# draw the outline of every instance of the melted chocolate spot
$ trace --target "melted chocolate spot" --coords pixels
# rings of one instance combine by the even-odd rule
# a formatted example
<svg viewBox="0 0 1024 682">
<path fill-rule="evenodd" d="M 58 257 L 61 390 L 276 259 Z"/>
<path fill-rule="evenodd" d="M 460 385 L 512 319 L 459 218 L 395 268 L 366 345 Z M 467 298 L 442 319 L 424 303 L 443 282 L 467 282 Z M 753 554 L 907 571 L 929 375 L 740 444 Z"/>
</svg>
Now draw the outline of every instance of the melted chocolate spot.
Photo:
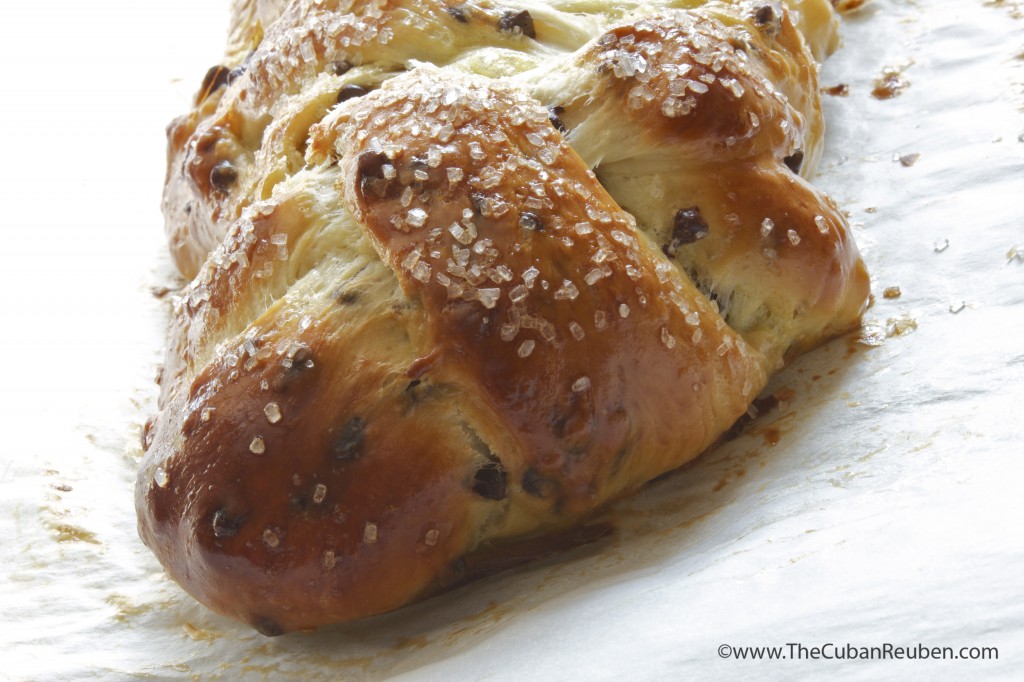
<svg viewBox="0 0 1024 682">
<path fill-rule="evenodd" d="M 365 151 L 358 157 L 357 166 L 357 180 L 362 194 L 367 197 L 371 192 L 379 196 L 382 195 L 382 185 L 386 180 L 383 174 L 383 166 L 390 163 L 388 157 L 381 152 Z"/>
<path fill-rule="evenodd" d="M 508 11 L 502 14 L 498 26 L 501 32 L 517 35 L 521 34 L 531 38 L 536 38 L 536 34 L 534 24 L 532 17 L 528 11 L 523 10 L 521 11 Z"/>
<path fill-rule="evenodd" d="M 469 19 L 468 12 L 465 7 L 461 6 L 445 7 L 445 12 L 458 22 L 464 24 L 469 23 Z"/>
<path fill-rule="evenodd" d="M 671 241 L 667 244 L 663 245 L 662 249 L 666 256 L 674 258 L 680 246 L 693 243 L 707 237 L 710 228 L 697 206 L 677 210 L 674 219 L 674 224 Z"/>
<path fill-rule="evenodd" d="M 549 112 L 549 119 L 554 127 L 561 133 L 566 133 L 566 128 L 560 116 L 564 111 L 564 107 L 560 106 L 553 106 L 548 108 Z"/>
<path fill-rule="evenodd" d="M 221 538 L 232 537 L 236 535 L 244 521 L 244 517 L 232 517 L 222 509 L 216 511 L 213 516 L 212 523 L 213 533 L 216 538 Z"/>
<path fill-rule="evenodd" d="M 507 474 L 500 461 L 494 459 L 478 469 L 474 477 L 473 492 L 486 499 L 498 501 L 505 498 L 507 486 Z"/>
<path fill-rule="evenodd" d="M 786 157 L 783 160 L 786 166 L 794 173 L 799 173 L 804 157 L 802 150 L 798 150 L 793 154 Z"/>
<path fill-rule="evenodd" d="M 360 416 L 354 416 L 346 422 L 334 442 L 332 453 L 335 459 L 349 461 L 358 459 L 363 454 L 365 422 Z"/>
<path fill-rule="evenodd" d="M 234 166 L 228 161 L 222 161 L 214 166 L 210 173 L 210 181 L 213 187 L 221 191 L 228 191 L 234 185 L 238 178 L 238 173 Z"/>
<path fill-rule="evenodd" d="M 357 172 L 360 179 L 370 178 L 377 179 L 383 178 L 383 166 L 389 163 L 388 157 L 381 152 L 365 151 L 358 157 L 357 168 Z"/>
<path fill-rule="evenodd" d="M 221 65 L 217 65 L 210 68 L 205 75 L 200 90 L 201 94 L 200 99 L 201 101 L 217 90 L 229 83 L 230 70 L 226 67 Z"/>
<path fill-rule="evenodd" d="M 770 5 L 764 5 L 756 10 L 754 16 L 755 25 L 763 26 L 773 22 L 776 18 L 774 8 Z"/>
<path fill-rule="evenodd" d="M 342 87 L 337 96 L 337 103 L 341 103 L 368 94 L 369 90 L 362 86 L 355 84 L 349 84 Z"/>
</svg>

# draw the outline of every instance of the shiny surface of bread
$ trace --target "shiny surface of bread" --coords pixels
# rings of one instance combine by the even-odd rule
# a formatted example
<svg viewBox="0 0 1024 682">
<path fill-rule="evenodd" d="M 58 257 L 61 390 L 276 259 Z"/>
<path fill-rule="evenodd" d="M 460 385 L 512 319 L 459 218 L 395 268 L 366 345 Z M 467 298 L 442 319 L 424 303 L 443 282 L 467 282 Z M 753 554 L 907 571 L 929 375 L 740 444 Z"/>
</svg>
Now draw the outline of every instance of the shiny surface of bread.
<svg viewBox="0 0 1024 682">
<path fill-rule="evenodd" d="M 570 1 L 549 3 L 333 2 L 236 2 L 226 64 L 209 72 L 190 113 L 171 124 L 165 210 L 170 245 L 181 272 L 195 279 L 176 303 L 157 416 L 147 426 L 137 496 L 141 536 L 175 579 L 202 603 L 273 635 L 392 610 L 461 581 L 470 568 L 547 536 L 560 538 L 608 502 L 700 454 L 734 422 L 785 359 L 857 324 L 869 285 L 847 225 L 833 203 L 805 181 L 820 153 L 822 128 L 814 58 L 835 48 L 835 17 L 825 0 L 793 3 L 800 17 L 777 2 L 604 4 Z"/>
</svg>

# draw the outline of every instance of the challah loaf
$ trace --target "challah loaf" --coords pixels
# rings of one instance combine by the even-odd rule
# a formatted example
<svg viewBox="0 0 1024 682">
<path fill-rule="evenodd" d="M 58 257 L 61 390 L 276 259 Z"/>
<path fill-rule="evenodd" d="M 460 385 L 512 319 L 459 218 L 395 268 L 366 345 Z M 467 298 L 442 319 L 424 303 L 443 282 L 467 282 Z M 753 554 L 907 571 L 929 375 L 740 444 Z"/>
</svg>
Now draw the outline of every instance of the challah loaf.
<svg viewBox="0 0 1024 682">
<path fill-rule="evenodd" d="M 828 1 L 760 2 L 396 0 L 239 1 L 235 3 L 226 62 L 207 73 L 192 110 L 169 127 L 169 166 L 164 205 L 172 254 L 191 283 L 176 302 L 157 416 L 147 425 L 136 497 L 141 536 L 177 582 L 207 606 L 272 635 L 392 610 L 524 554 L 524 548 L 575 541 L 571 532 L 606 503 L 697 456 L 735 422 L 785 359 L 857 324 L 869 285 L 846 222 L 833 203 L 805 181 L 820 155 L 822 125 L 814 60 L 836 47 L 836 20 Z"/>
</svg>

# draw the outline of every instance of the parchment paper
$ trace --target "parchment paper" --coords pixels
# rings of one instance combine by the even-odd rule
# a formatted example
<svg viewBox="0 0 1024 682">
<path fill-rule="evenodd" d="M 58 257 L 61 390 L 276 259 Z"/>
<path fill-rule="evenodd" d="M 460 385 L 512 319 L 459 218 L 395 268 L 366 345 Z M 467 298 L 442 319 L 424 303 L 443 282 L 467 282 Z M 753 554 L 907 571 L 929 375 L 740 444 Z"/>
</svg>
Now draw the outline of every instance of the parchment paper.
<svg viewBox="0 0 1024 682">
<path fill-rule="evenodd" d="M 183 110 L 207 67 L 218 62 L 227 20 L 227 0 L 166 3 L 58 2 L 5 4 L 0 10 L 2 73 L 3 302 L 0 482 L 0 676 L 12 679 L 266 679 L 590 680 L 733 679 L 837 676 L 844 679 L 1019 679 L 1024 669 L 1024 465 L 1021 424 L 1024 420 L 1024 26 L 1020 2 L 876 0 L 844 20 L 845 47 L 823 68 L 822 85 L 848 84 L 848 97 L 824 96 L 829 130 L 820 183 L 848 210 L 873 278 L 876 302 L 865 318 L 864 343 L 842 338 L 791 365 L 772 385 L 783 403 L 757 419 L 746 432 L 613 509 L 618 532 L 611 540 L 467 586 L 449 595 L 356 625 L 269 639 L 205 610 L 169 581 L 137 537 L 132 498 L 139 427 L 154 405 L 153 374 L 164 347 L 164 303 L 149 292 L 172 282 L 158 211 L 163 162 L 163 125 Z M 790 643 L 811 647 L 998 647 L 998 660 L 794 660 Z M 789 660 L 754 661 L 720 657 L 719 646 L 783 646 Z M 901 68 L 909 87 L 888 101 L 870 95 L 885 67 Z M 899 298 L 883 298 L 885 288 L 899 286 Z"/>
</svg>

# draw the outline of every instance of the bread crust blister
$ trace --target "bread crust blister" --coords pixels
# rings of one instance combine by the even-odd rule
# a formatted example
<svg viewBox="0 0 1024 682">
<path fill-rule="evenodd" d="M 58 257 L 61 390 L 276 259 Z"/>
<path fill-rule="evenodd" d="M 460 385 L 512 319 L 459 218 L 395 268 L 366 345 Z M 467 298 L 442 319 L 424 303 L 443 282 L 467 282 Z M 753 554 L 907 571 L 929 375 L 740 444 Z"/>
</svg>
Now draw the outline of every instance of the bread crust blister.
<svg viewBox="0 0 1024 682">
<path fill-rule="evenodd" d="M 541 535 L 562 539 L 603 505 L 698 455 L 735 422 L 785 359 L 855 325 L 867 299 L 868 280 L 842 213 L 806 180 L 820 155 L 822 129 L 815 60 L 835 47 L 835 16 L 826 0 L 793 2 L 801 14 L 771 2 L 542 3 L 331 1 L 235 3 L 226 63 L 210 70 L 191 111 L 171 124 L 164 208 L 171 253 L 191 283 L 175 303 L 157 416 L 148 424 L 136 495 L 141 535 L 174 579 L 201 602 L 271 635 L 390 611 L 461 581 L 469 565 L 488 565 Z"/>
</svg>

